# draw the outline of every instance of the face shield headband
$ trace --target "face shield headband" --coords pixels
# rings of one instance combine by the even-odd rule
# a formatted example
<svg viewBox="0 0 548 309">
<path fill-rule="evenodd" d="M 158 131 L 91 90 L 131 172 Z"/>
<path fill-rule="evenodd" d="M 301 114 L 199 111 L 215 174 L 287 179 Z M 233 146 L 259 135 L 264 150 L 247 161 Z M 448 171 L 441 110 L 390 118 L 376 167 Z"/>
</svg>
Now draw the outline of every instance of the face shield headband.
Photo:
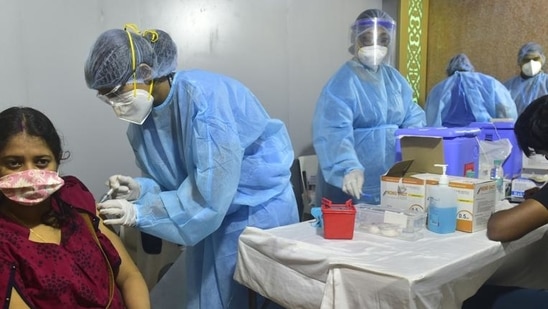
<svg viewBox="0 0 548 309">
<path fill-rule="evenodd" d="M 379 45 L 388 46 L 393 38 L 394 38 L 396 25 L 394 21 L 380 18 L 368 18 L 358 20 L 352 25 L 351 29 L 352 35 L 351 39 L 352 43 L 356 43 L 359 39 L 360 46 L 366 46 Z"/>
</svg>

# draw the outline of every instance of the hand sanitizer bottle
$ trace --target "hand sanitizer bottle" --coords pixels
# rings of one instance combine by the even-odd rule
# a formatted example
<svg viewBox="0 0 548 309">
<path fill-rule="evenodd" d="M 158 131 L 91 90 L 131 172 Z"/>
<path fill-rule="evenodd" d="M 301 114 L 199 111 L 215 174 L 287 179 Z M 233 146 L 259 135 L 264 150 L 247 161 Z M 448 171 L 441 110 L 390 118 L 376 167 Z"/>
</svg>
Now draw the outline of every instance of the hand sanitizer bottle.
<svg viewBox="0 0 548 309">
<path fill-rule="evenodd" d="M 429 203 L 427 213 L 428 213 L 427 228 L 433 232 L 443 234 L 455 232 L 457 219 L 457 196 L 455 191 L 448 186 L 449 182 L 446 174 L 447 164 L 436 164 L 433 166 L 442 167 L 442 175 L 441 175 L 437 186 L 429 186 Z"/>
</svg>

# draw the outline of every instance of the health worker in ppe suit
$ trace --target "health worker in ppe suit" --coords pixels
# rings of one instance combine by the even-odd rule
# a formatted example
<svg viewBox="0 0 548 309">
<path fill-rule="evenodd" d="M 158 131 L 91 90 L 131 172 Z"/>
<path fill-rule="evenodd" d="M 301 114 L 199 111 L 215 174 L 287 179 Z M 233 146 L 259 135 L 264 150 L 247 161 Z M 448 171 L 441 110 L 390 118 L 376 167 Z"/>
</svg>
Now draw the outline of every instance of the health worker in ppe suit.
<svg viewBox="0 0 548 309">
<path fill-rule="evenodd" d="M 495 118 L 507 118 L 515 120 L 517 116 L 516 106 L 507 88 L 495 78 L 486 74 L 476 72 L 468 57 L 462 53 L 453 57 L 449 62 L 446 71 L 448 77 L 433 87 L 427 97 L 425 107 L 427 125 L 431 127 L 465 127 L 474 122 L 488 122 Z"/>
<path fill-rule="evenodd" d="M 414 102 L 412 89 L 404 77 L 390 65 L 389 61 L 395 41 L 395 22 L 389 15 L 379 9 L 369 9 L 360 14 L 351 27 L 351 45 L 349 50 L 353 56 L 330 79 L 324 87 L 318 100 L 313 118 L 313 143 L 319 162 L 318 180 L 315 203 L 319 206 L 322 196 L 334 202 L 340 203 L 352 198 L 357 201 L 373 204 L 380 204 L 380 177 L 394 164 L 396 153 L 395 149 L 396 143 L 394 133 L 398 128 L 421 127 L 425 126 L 425 114 L 421 107 Z"/>
<path fill-rule="evenodd" d="M 548 76 L 543 70 L 546 59 L 543 49 L 539 44 L 530 42 L 523 45 L 518 52 L 517 59 L 517 63 L 520 68 L 520 74 L 509 79 L 504 84 L 508 89 L 516 105 L 518 115 L 522 113 L 525 108 L 534 100 L 544 95 L 548 94 Z"/>
<path fill-rule="evenodd" d="M 112 200 L 99 204 L 100 213 L 117 217 L 104 223 L 134 226 L 144 232 L 185 246 L 187 279 L 185 292 L 188 302 L 180 308 L 246 308 L 248 299 L 247 289 L 233 280 L 237 254 L 238 237 L 246 226 L 252 226 L 266 229 L 298 222 L 296 201 L 290 181 L 290 167 L 295 157 L 286 127 L 281 121 L 271 118 L 251 91 L 239 82 L 228 77 L 202 70 L 174 71 L 177 63 L 168 61 L 178 52 L 174 43 L 166 34 L 154 36 L 154 31 L 143 32 L 113 29 L 101 34 L 92 47 L 85 65 L 85 77 L 88 87 L 98 91 L 98 97 L 112 107 L 118 118 L 129 122 L 127 135 L 143 177 L 133 178 L 116 174 L 109 179 L 110 187 L 115 189 Z"/>
</svg>

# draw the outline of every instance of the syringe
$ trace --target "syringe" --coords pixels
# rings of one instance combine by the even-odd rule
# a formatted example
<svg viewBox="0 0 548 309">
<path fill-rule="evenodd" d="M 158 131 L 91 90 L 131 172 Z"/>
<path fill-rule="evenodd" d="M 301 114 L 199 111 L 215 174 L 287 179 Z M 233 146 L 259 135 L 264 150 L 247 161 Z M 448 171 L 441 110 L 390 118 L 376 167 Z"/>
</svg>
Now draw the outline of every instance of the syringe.
<svg viewBox="0 0 548 309">
<path fill-rule="evenodd" d="M 112 193 L 114 192 L 114 189 L 112 188 L 110 188 L 101 198 L 99 201 L 99 203 L 103 203 L 104 202 L 110 198 Z"/>
</svg>

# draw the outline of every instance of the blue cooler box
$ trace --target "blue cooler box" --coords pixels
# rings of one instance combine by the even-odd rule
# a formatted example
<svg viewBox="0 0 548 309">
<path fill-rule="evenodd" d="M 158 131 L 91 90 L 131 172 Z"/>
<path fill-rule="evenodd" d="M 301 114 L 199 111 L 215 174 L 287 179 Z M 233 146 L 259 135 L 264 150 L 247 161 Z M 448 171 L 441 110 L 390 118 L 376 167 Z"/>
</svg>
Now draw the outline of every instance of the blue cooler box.
<svg viewBox="0 0 548 309">
<path fill-rule="evenodd" d="M 478 134 L 482 131 L 478 128 L 460 127 L 447 128 L 443 127 L 426 127 L 424 128 L 413 128 L 399 129 L 395 131 L 396 141 L 396 161 L 416 159 L 407 156 L 403 159 L 401 148 L 400 139 L 405 136 L 433 137 L 442 139 L 443 147 L 443 156 L 444 162 L 432 162 L 432 164 L 448 164 L 446 174 L 448 175 L 478 178 L 479 156 Z"/>
<path fill-rule="evenodd" d="M 481 132 L 478 136 L 479 140 L 495 141 L 504 138 L 508 138 L 512 145 L 511 153 L 503 163 L 504 178 L 509 179 L 520 178 L 522 171 L 523 159 L 521 150 L 517 142 L 514 131 L 514 121 L 496 121 L 492 122 L 474 122 L 469 125 L 471 127 L 475 127 L 480 128 Z"/>
</svg>

